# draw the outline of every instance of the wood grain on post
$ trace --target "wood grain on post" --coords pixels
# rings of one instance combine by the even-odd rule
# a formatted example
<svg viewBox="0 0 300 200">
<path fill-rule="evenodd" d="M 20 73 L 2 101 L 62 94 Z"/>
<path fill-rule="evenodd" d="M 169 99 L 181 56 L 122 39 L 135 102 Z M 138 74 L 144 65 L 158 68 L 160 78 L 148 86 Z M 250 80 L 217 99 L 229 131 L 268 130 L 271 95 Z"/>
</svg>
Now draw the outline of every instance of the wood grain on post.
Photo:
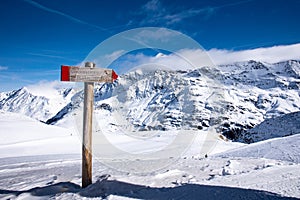
<svg viewBox="0 0 300 200">
<path fill-rule="evenodd" d="M 86 187 L 92 183 L 92 124 L 93 112 L 94 90 L 94 83 L 92 82 L 85 82 L 84 85 L 84 101 L 83 122 L 83 134 L 82 155 L 82 188 Z M 95 64 L 90 62 L 86 62 L 88 63 L 85 63 L 85 67 L 94 68 Z"/>
</svg>

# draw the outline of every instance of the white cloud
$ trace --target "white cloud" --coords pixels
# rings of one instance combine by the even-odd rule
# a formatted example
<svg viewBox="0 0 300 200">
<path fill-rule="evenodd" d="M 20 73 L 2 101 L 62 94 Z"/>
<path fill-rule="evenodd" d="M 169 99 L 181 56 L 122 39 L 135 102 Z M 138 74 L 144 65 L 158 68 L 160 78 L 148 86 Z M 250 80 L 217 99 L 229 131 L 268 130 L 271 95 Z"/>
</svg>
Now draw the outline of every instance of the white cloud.
<svg viewBox="0 0 300 200">
<path fill-rule="evenodd" d="M 27 89 L 33 94 L 40 96 L 45 96 L 53 98 L 56 98 L 58 95 L 59 97 L 58 89 L 60 89 L 74 86 L 76 84 L 72 82 L 51 81 L 43 80 L 37 83 L 31 84 L 26 86 Z"/>
<path fill-rule="evenodd" d="M 276 63 L 281 61 L 292 60 L 290 59 L 300 60 L 300 43 L 298 44 L 289 45 L 283 46 L 277 46 L 266 48 L 261 48 L 249 50 L 236 51 L 213 49 L 207 51 L 199 49 L 183 49 L 177 52 L 172 53 L 168 55 L 161 56 L 147 56 L 143 54 L 139 54 L 133 55 L 129 54 L 119 62 L 115 63 L 119 67 L 120 73 L 124 73 L 131 70 L 131 69 L 141 67 L 139 66 L 144 66 L 156 68 L 158 66 L 165 69 L 179 70 L 183 70 L 205 66 L 212 66 L 224 64 L 231 64 L 237 62 L 247 61 L 252 60 L 270 63 Z"/>
<path fill-rule="evenodd" d="M 156 56 L 148 56 L 141 53 L 133 55 L 131 54 L 127 55 L 114 65 L 119 67 L 119 72 L 122 74 L 132 70 L 140 67 L 145 69 L 145 67 L 155 69 L 160 68 L 158 69 L 175 70 L 185 70 L 202 66 L 212 66 L 214 65 L 207 54 L 205 50 L 199 50 L 183 49 L 179 51 L 168 55 L 163 55 L 160 53 Z"/>
<path fill-rule="evenodd" d="M 248 50 L 234 51 L 226 50 L 212 49 L 207 52 L 211 58 L 214 63 L 218 65 L 221 64 L 226 64 L 251 60 L 266 62 L 271 63 L 276 63 L 282 61 L 294 59 L 296 60 L 300 60 L 300 43 L 298 44 L 288 45 L 276 46 L 265 48 L 260 48 Z"/>
<path fill-rule="evenodd" d="M 8 67 L 4 66 L 0 66 L 0 71 L 8 70 Z"/>
</svg>

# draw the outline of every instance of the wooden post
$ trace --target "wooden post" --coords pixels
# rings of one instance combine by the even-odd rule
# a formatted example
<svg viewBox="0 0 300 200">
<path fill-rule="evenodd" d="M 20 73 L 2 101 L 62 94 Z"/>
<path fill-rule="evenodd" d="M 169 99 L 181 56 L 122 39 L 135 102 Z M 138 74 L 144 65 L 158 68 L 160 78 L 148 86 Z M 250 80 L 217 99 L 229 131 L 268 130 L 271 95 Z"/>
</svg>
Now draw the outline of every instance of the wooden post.
<svg viewBox="0 0 300 200">
<path fill-rule="evenodd" d="M 84 67 L 69 66 L 61 65 L 61 81 L 84 82 L 84 97 L 83 126 L 82 159 L 82 188 L 86 187 L 92 183 L 92 123 L 93 113 L 94 91 L 94 82 L 98 82 L 111 83 L 119 77 L 112 69 L 96 68 L 94 63 L 90 62 L 86 62 Z"/>
<path fill-rule="evenodd" d="M 92 122 L 93 112 L 94 90 L 94 83 L 92 82 L 85 82 L 84 85 L 84 96 L 83 127 L 83 133 L 82 154 L 82 188 L 86 187 L 92 183 Z M 84 67 L 94 68 L 95 64 L 91 62 L 86 62 Z"/>
</svg>

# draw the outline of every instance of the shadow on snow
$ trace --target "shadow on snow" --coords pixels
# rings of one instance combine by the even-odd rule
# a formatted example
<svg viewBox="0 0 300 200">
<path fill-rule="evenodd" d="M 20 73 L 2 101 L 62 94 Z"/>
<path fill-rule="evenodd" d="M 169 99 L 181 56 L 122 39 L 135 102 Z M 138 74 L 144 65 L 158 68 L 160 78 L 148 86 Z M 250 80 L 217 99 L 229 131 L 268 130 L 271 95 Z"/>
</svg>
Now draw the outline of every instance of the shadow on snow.
<svg viewBox="0 0 300 200">
<path fill-rule="evenodd" d="M 33 196 L 52 196 L 63 193 L 73 193 L 83 197 L 97 197 L 106 198 L 110 195 L 115 195 L 125 197 L 141 199 L 190 199 L 212 199 L 216 200 L 249 199 L 295 199 L 297 198 L 283 197 L 277 194 L 264 191 L 220 186 L 216 186 L 192 184 L 186 184 L 173 187 L 152 187 L 128 183 L 115 180 L 106 180 L 101 180 L 83 189 L 78 185 L 70 182 L 63 182 L 43 187 L 38 187 L 23 191 L 3 190 L 0 189 L 0 197 L 5 197 L 5 195 L 12 195 L 19 196 L 20 194 L 27 193 Z"/>
</svg>

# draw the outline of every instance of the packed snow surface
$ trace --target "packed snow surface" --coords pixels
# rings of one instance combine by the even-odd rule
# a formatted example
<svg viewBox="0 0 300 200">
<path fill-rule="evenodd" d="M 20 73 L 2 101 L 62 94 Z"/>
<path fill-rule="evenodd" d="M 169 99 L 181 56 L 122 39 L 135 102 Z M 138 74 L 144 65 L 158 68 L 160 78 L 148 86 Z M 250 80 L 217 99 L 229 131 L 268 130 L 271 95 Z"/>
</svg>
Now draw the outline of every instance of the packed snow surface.
<svg viewBox="0 0 300 200">
<path fill-rule="evenodd" d="M 188 150 L 181 155 L 179 159 L 172 161 L 169 165 L 157 170 L 147 173 L 136 173 L 132 171 L 123 171 L 104 164 L 95 159 L 93 165 L 93 184 L 86 188 L 81 189 L 81 158 L 80 151 L 81 145 L 77 135 L 70 133 L 69 129 L 44 124 L 19 114 L 0 112 L 1 135 L 0 182 L 0 198 L 5 199 L 131 199 L 238 199 L 244 198 L 249 199 L 282 199 L 290 197 L 300 198 L 299 152 L 299 134 L 282 138 L 269 140 L 248 145 L 224 140 L 217 136 L 214 147 L 206 159 L 202 154 L 199 147 L 205 138 L 205 131 L 199 132 L 193 143 Z M 152 160 L 143 160 L 145 172 L 151 167 Z M 127 144 L 128 151 L 135 149 L 134 145 Z M 124 162 L 124 168 L 130 169 L 130 166 L 125 166 L 128 162 Z M 16 121 L 21 124 L 15 126 Z M 154 144 L 149 143 L 150 147 Z M 137 142 L 133 140 L 128 142 Z"/>
</svg>

